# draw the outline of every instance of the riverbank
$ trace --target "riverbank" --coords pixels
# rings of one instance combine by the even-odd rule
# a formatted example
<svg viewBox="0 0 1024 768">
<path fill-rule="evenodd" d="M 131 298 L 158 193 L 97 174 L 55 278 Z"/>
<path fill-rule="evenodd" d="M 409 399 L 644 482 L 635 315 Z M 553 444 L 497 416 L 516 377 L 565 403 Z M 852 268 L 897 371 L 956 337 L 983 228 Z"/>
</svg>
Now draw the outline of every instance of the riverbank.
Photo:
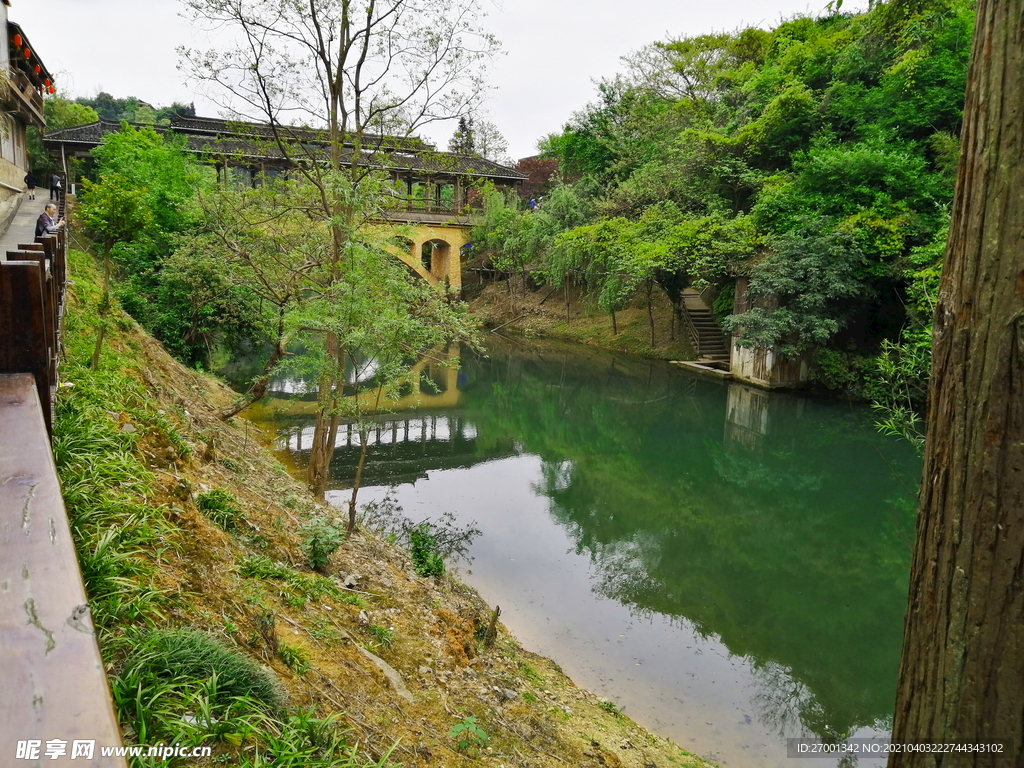
<svg viewBox="0 0 1024 768">
<path fill-rule="evenodd" d="M 581 303 L 579 290 L 552 289 L 546 286 L 535 290 L 523 285 L 517 285 L 514 296 L 510 297 L 508 281 L 472 285 L 467 290 L 470 300 L 470 312 L 489 328 L 527 335 L 561 339 L 603 348 L 666 360 L 695 360 L 693 349 L 682 328 L 674 321 L 671 304 L 660 289 L 652 291 L 651 312 L 654 322 L 654 337 L 652 345 L 650 322 L 645 297 L 639 294 L 622 310 L 615 313 L 614 324 L 611 316 Z"/>
<path fill-rule="evenodd" d="M 501 625 L 490 648 L 483 640 L 493 612 L 477 594 L 453 577 L 421 578 L 415 574 L 408 553 L 366 530 L 346 540 L 319 574 L 309 569 L 302 545 L 312 522 L 337 523 L 338 511 L 317 502 L 264 447 L 266 436 L 243 418 L 221 423 L 215 414 L 236 395 L 218 380 L 179 365 L 129 318 L 118 312 L 109 329 L 99 372 L 86 368 L 97 326 L 98 274 L 86 254 L 74 253 L 63 379 L 55 450 L 126 743 L 201 743 L 214 749 L 211 758 L 169 760 L 167 765 L 293 766 L 395 764 L 410 766 L 703 766 L 708 764 L 638 726 L 615 707 L 576 687 L 552 661 L 525 651 Z M 275 707 L 246 715 L 236 703 L 214 718 L 203 714 L 217 683 L 209 679 L 181 681 L 156 694 L 136 679 L 140 646 L 152 647 L 170 629 L 201 632 L 233 658 L 255 662 L 282 694 Z M 342 725 L 347 748 L 325 736 Z M 147 656 L 146 669 L 160 666 Z"/>
</svg>

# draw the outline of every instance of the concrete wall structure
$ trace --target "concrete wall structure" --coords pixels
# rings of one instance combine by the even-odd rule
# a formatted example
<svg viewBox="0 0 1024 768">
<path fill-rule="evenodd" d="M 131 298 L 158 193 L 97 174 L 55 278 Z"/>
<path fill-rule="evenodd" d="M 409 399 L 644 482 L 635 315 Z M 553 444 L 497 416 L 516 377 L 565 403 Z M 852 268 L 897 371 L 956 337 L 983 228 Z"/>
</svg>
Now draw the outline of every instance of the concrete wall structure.
<svg viewBox="0 0 1024 768">
<path fill-rule="evenodd" d="M 742 329 L 738 329 L 733 332 L 730 360 L 730 369 L 734 379 L 765 388 L 792 388 L 800 386 L 809 380 L 809 362 L 807 356 L 793 358 L 780 355 L 775 349 L 761 346 L 745 347 L 737 344 Z M 752 305 L 747 295 L 748 277 L 742 276 L 737 278 L 733 313 L 739 315 L 748 311 Z"/>
</svg>

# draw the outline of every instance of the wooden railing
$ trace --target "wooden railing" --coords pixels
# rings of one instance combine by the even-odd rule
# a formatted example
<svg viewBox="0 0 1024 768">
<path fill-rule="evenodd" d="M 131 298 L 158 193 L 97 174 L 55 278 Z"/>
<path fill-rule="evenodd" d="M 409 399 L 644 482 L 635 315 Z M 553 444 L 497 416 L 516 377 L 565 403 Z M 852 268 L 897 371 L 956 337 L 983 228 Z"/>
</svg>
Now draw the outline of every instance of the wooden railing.
<svg viewBox="0 0 1024 768">
<path fill-rule="evenodd" d="M 680 315 L 684 326 L 690 338 L 696 358 L 701 358 L 701 341 L 699 332 L 695 326 L 689 313 L 685 294 L 684 293 Z"/>
<path fill-rule="evenodd" d="M 125 768 L 125 758 L 103 756 L 100 748 L 122 746 L 106 674 L 91 624 L 88 603 L 51 450 L 54 394 L 58 385 L 58 362 L 67 270 L 65 232 L 21 244 L 0 262 L 0 689 L 4 693 L 0 709 L 0 765 L 27 764 L 63 765 L 74 756 L 75 742 L 92 743 L 93 753 L 82 765 Z M 51 763 L 46 754 L 48 742 L 63 743 L 64 756 Z"/>
<path fill-rule="evenodd" d="M 25 73 L 15 68 L 11 68 L 9 78 L 12 96 L 20 101 L 22 106 L 35 116 L 41 128 L 45 123 L 43 98 L 38 87 L 34 85 Z"/>
<path fill-rule="evenodd" d="M 417 212 L 430 213 L 437 213 L 453 215 L 461 215 L 481 212 L 479 208 L 475 208 L 464 202 L 459 203 L 448 201 L 437 202 L 437 200 L 412 197 L 396 197 L 390 199 L 386 210 L 403 213 Z"/>
<path fill-rule="evenodd" d="M 58 381 L 58 359 L 67 270 L 66 253 L 66 233 L 62 231 L 36 238 L 35 242 L 18 244 L 17 250 L 7 251 L 5 261 L 0 262 L 0 374 L 15 373 L 30 373 L 35 380 L 48 434 L 52 436 L 52 404 Z"/>
</svg>

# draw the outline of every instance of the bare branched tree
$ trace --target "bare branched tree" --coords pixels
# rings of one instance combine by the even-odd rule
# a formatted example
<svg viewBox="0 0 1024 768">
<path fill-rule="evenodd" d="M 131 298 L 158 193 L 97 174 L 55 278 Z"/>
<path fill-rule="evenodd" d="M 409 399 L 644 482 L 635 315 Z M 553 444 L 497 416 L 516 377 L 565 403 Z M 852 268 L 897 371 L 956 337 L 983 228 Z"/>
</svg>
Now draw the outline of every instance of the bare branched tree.
<svg viewBox="0 0 1024 768">
<path fill-rule="evenodd" d="M 383 173 L 389 153 L 427 149 L 412 135 L 423 126 L 471 112 L 483 95 L 485 64 L 497 50 L 497 40 L 482 27 L 483 12 L 478 0 L 222 0 L 185 0 L 186 15 L 217 39 L 218 49 L 205 52 L 180 49 L 183 68 L 229 116 L 255 119 L 267 124 L 266 130 L 254 132 L 282 156 L 308 184 L 329 230 L 328 279 L 319 289 L 339 302 L 363 300 L 351 276 L 366 273 L 352 263 L 365 251 L 359 232 L 368 220 L 377 219 L 388 192 Z M 354 335 L 344 318 L 373 316 L 371 312 L 324 312 L 318 321 L 324 340 L 324 360 L 330 361 L 319 377 L 319 405 L 309 466 L 309 483 L 316 493 L 324 492 L 339 416 L 338 402 L 343 390 L 346 346 Z"/>
</svg>

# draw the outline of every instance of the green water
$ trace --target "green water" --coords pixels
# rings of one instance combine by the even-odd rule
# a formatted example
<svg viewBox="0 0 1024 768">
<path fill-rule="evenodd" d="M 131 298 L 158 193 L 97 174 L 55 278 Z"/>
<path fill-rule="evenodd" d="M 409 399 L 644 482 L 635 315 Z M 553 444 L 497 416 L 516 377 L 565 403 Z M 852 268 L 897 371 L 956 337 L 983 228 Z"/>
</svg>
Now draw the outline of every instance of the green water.
<svg viewBox="0 0 1024 768">
<path fill-rule="evenodd" d="M 503 610 L 504 623 L 532 649 L 550 655 L 580 684 L 619 703 L 630 715 L 692 751 L 734 766 L 793 765 L 785 756 L 784 737 L 879 734 L 889 730 L 905 607 L 919 460 L 909 447 L 875 433 L 869 410 L 701 379 L 670 365 L 578 347 L 492 339 L 487 358 L 464 354 L 453 405 L 427 412 L 409 411 L 388 415 L 372 438 L 363 501 L 382 497 L 388 485 L 414 520 L 450 511 L 482 529 L 466 579 Z M 293 417 L 278 419 L 279 447 L 303 465 L 312 421 Z M 337 490 L 352 477 L 357 441 L 342 434 L 332 469 Z"/>
</svg>

